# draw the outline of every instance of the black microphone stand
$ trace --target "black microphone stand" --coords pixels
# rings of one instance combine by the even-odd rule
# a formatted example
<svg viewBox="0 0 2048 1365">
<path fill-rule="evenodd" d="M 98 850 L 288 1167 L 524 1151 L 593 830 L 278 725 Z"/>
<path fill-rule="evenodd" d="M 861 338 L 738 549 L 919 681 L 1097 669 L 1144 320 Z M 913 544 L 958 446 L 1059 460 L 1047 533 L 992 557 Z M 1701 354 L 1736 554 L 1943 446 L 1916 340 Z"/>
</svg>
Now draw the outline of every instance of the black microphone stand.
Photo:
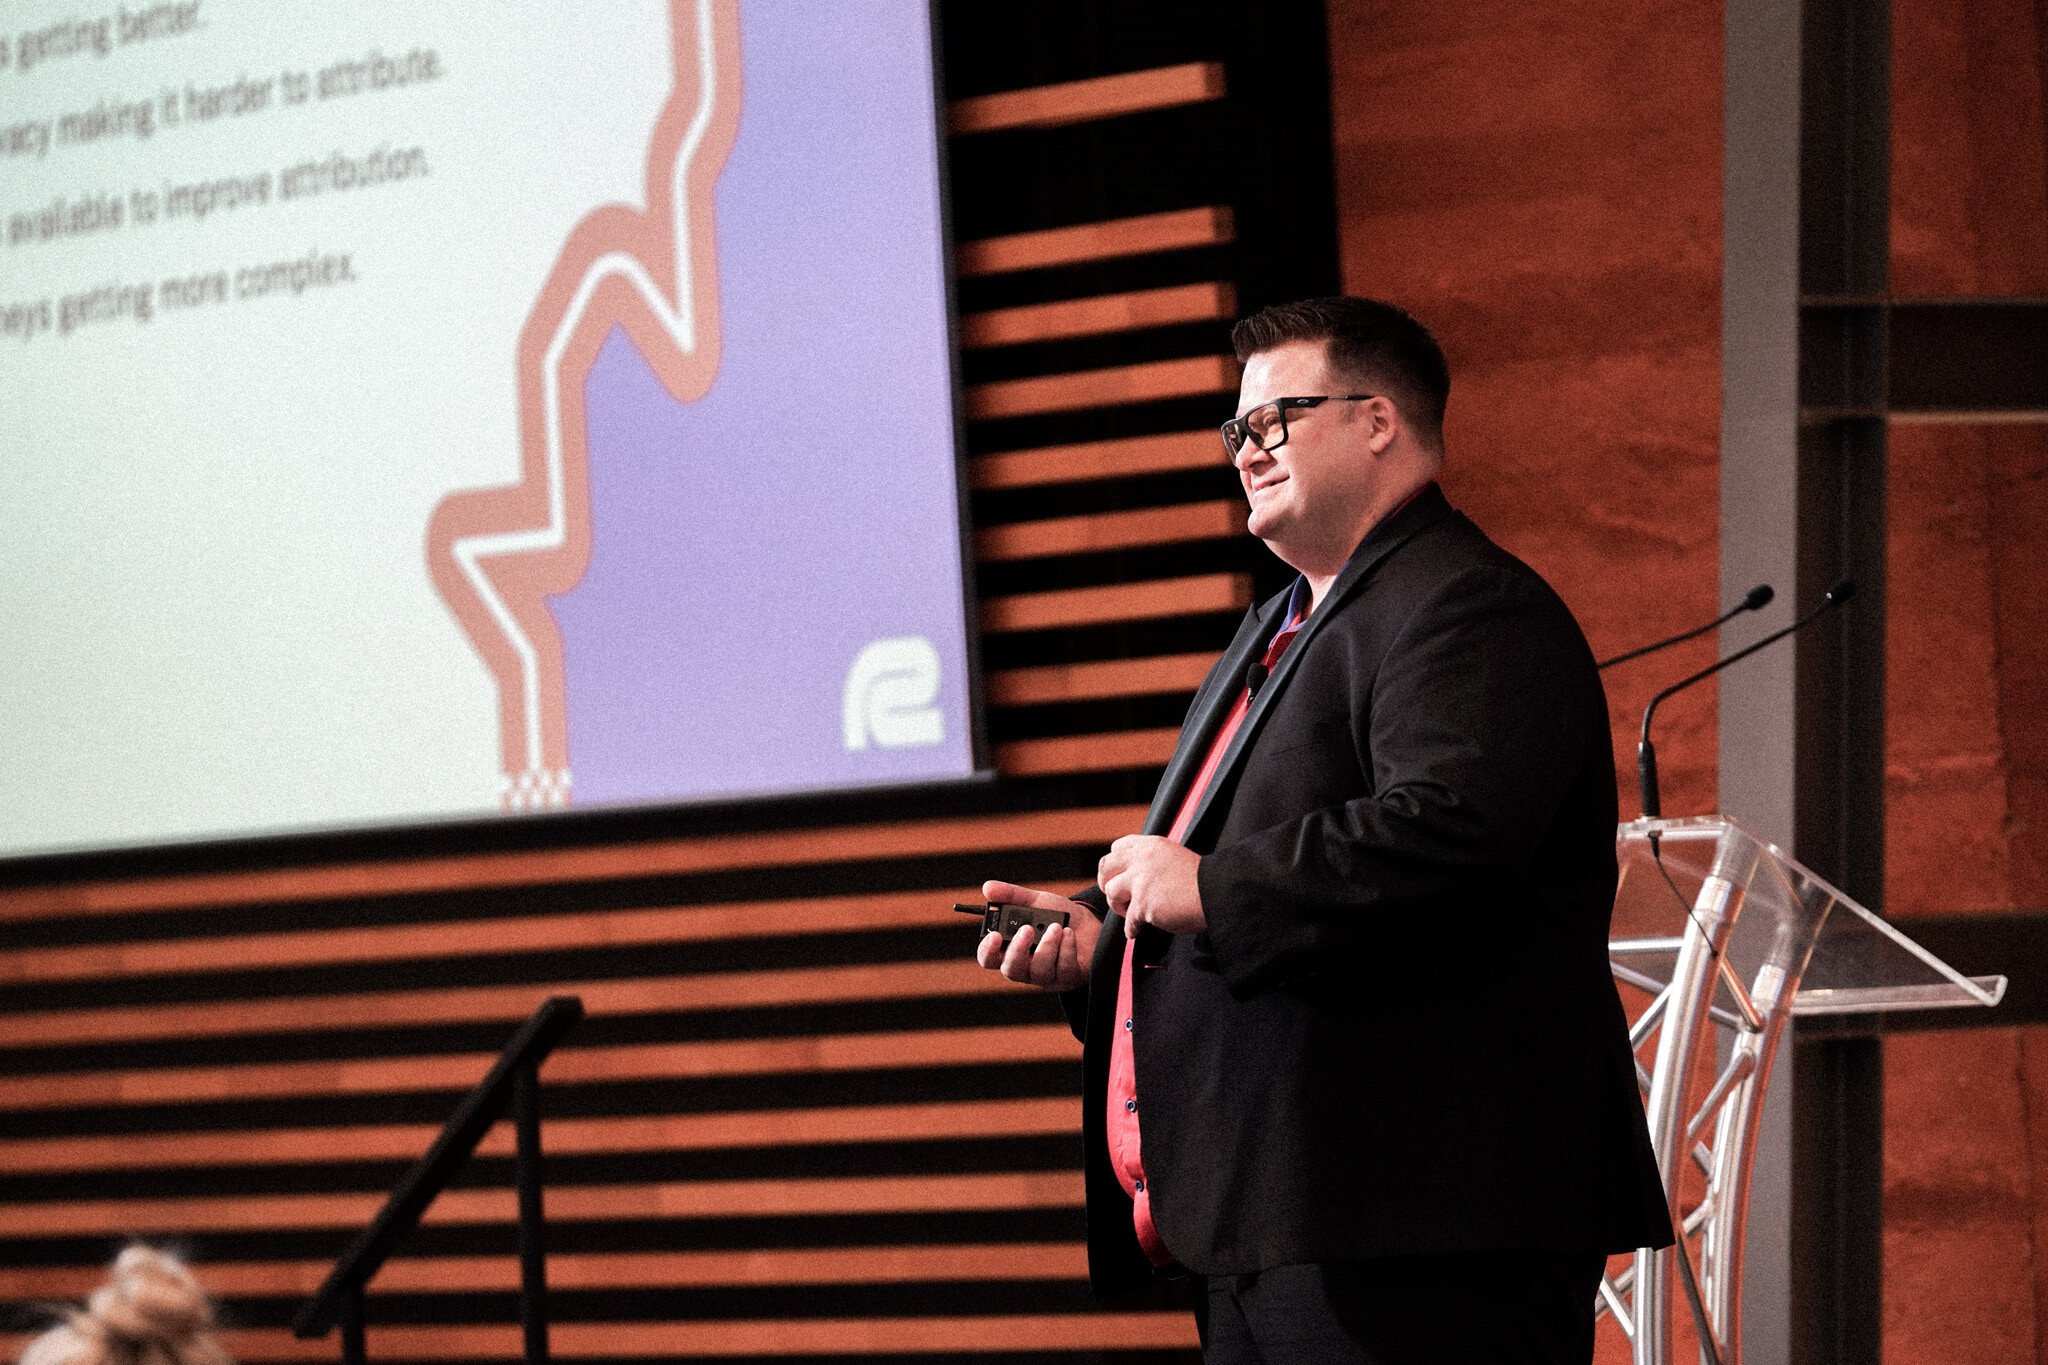
<svg viewBox="0 0 2048 1365">
<path fill-rule="evenodd" d="M 1759 584 L 1749 590 L 1738 604 L 1710 622 L 1665 639 L 1617 655 L 1598 663 L 1597 668 L 1602 671 L 1614 666 L 1687 641 L 1719 627 L 1743 612 L 1761 609 L 1774 599 L 1774 589 L 1768 584 Z"/>
<path fill-rule="evenodd" d="M 1651 738 L 1651 728 L 1656 709 L 1663 700 L 1791 635 L 1851 598 L 1856 588 L 1852 580 L 1842 580 L 1829 589 L 1819 605 L 1802 618 L 1662 690 L 1653 697 L 1645 709 L 1641 725 L 1638 754 L 1639 791 L 1643 817 L 1652 819 L 1662 817 L 1655 751 Z"/>
</svg>

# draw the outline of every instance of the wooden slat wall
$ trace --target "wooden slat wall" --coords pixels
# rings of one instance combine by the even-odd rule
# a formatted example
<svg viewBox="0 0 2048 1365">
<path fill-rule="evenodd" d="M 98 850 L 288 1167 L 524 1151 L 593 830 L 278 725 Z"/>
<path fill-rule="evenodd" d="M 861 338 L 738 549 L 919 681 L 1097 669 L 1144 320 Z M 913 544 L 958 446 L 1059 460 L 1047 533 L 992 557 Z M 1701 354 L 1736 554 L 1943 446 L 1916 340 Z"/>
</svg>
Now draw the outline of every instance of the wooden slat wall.
<svg viewBox="0 0 2048 1365">
<path fill-rule="evenodd" d="M 1193 1324 L 1169 1295 L 1105 1306 L 1087 1294 L 1080 1220 L 1078 1050 L 1052 1002 L 972 966 L 973 926 L 947 909 L 987 874 L 1079 887 L 1106 841 L 1137 827 L 1190 695 L 1254 594 L 1271 584 L 1213 430 L 1234 402 L 1227 323 L 1274 281 L 1277 238 L 1244 233 L 1274 201 L 1273 187 L 1220 158 L 1219 128 L 1261 119 L 1283 101 L 1240 99 L 1234 62 L 1245 35 L 1224 4 L 1191 6 L 1174 34 L 1137 39 L 1144 6 L 1068 2 L 1000 16 L 965 7 L 945 15 L 961 330 L 989 742 L 1001 779 L 915 808 L 843 802 L 819 816 L 770 807 L 753 827 L 565 846 L 351 858 L 345 841 L 316 862 L 0 887 L 0 1304 L 0 1352 L 17 1353 L 34 1321 L 21 1305 L 82 1296 L 126 1235 L 183 1245 L 227 1304 L 230 1350 L 247 1361 L 334 1359 L 336 1344 L 292 1341 L 289 1317 L 519 1021 L 550 994 L 581 994 L 591 1014 L 544 1069 L 554 1351 L 563 1358 L 1193 1360 Z M 423 1361 L 517 1358 L 509 1134 L 499 1130 L 372 1289 L 372 1357 Z M 1304 247 L 1290 293 L 1326 289 L 1333 266 Z M 1319 6 L 1295 5 L 1291 22 L 1320 37 Z"/>
<path fill-rule="evenodd" d="M 949 126 L 954 136 L 1005 129 L 1059 126 L 1219 99 L 1225 92 L 1224 67 L 1219 61 L 1164 67 L 957 100 L 951 104 Z"/>
</svg>

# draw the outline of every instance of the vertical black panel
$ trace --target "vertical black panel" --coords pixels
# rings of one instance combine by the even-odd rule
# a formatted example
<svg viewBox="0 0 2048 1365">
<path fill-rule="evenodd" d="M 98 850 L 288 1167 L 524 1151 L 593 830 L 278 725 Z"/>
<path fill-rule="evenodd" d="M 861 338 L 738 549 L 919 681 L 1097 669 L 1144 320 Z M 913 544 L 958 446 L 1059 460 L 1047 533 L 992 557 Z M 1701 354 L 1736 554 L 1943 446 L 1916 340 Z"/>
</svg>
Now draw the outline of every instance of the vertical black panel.
<svg viewBox="0 0 2048 1365">
<path fill-rule="evenodd" d="M 1802 94 L 1800 219 L 1803 293 L 1882 295 L 1888 286 L 1890 8 L 1873 0 L 1805 0 L 1802 25 Z"/>
<path fill-rule="evenodd" d="M 1832 584 L 1847 578 L 1856 583 L 1855 597 L 1842 609 L 1821 620 L 1797 639 L 1799 765 L 1801 773 L 1795 804 L 1795 838 L 1799 859 L 1870 909 L 1882 908 L 1884 860 L 1884 751 L 1885 422 L 1881 417 L 1842 417 L 1808 426 L 1800 433 L 1800 602 L 1811 603 Z"/>
<path fill-rule="evenodd" d="M 1881 1285 L 1871 1271 L 1882 1242 L 1882 1203 L 1875 1195 L 1882 1182 L 1882 1144 L 1865 1138 L 1880 1131 L 1883 1122 L 1882 1047 L 1875 1037 L 1845 1040 L 1799 1040 L 1792 1051 L 1793 1084 L 1799 1107 L 1793 1132 L 1792 1187 L 1798 1204 L 1803 1252 L 1792 1257 L 1791 1361 L 1875 1364 L 1880 1358 Z M 1807 1121 L 1806 1115 L 1826 1114 L 1832 1122 Z"/>
<path fill-rule="evenodd" d="M 1241 248 L 1236 273 L 1241 311 L 1338 291 L 1338 243 L 1327 33 L 1321 4 L 1227 5 L 1228 22 L 1222 32 L 1231 91 L 1227 102 L 1236 137 L 1216 170 L 1222 182 L 1231 186 Z"/>
<path fill-rule="evenodd" d="M 1890 11 L 1884 0 L 1804 0 L 1802 21 L 1799 227 L 1802 336 L 1827 339 L 1802 356 L 1797 525 L 1799 596 L 1807 602 L 1842 577 L 1856 580 L 1856 600 L 1798 642 L 1795 843 L 1800 859 L 1868 907 L 1881 907 L 1884 863 L 1886 429 L 1889 265 Z M 1822 1365 L 1876 1365 L 1881 1351 L 1883 1065 L 1880 1042 L 1812 1040 L 1794 1048 L 1792 1360 Z"/>
</svg>

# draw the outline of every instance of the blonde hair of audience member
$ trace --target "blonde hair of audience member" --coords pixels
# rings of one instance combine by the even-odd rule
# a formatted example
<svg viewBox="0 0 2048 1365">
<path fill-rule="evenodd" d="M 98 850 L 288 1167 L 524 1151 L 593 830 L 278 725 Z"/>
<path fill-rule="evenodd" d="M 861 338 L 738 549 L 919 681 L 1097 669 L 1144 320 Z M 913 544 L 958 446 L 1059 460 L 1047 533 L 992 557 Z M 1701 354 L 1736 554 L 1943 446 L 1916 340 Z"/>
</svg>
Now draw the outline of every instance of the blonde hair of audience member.
<svg viewBox="0 0 2048 1365">
<path fill-rule="evenodd" d="M 234 1365 L 231 1358 L 213 1337 L 214 1313 L 210 1299 L 192 1272 L 176 1257 L 136 1243 L 125 1248 L 114 1263 L 108 1282 L 92 1293 L 84 1310 L 63 1309 L 65 1321 L 31 1341 L 20 1358 L 20 1365 Z"/>
</svg>

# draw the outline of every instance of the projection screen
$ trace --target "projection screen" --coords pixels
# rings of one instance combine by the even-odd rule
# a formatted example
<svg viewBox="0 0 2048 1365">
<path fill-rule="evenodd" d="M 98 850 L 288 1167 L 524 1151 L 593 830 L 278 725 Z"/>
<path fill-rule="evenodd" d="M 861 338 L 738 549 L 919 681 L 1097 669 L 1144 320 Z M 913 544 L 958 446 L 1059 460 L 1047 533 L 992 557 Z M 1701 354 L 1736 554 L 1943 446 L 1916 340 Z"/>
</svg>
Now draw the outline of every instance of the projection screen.
<svg viewBox="0 0 2048 1365">
<path fill-rule="evenodd" d="M 822 4 L 609 0 L 604 5 L 186 0 L 138 7 L 15 2 L 0 17 L 0 675 L 0 855 L 959 778 L 975 768 L 955 413 L 929 11 L 924 0 Z"/>
</svg>

